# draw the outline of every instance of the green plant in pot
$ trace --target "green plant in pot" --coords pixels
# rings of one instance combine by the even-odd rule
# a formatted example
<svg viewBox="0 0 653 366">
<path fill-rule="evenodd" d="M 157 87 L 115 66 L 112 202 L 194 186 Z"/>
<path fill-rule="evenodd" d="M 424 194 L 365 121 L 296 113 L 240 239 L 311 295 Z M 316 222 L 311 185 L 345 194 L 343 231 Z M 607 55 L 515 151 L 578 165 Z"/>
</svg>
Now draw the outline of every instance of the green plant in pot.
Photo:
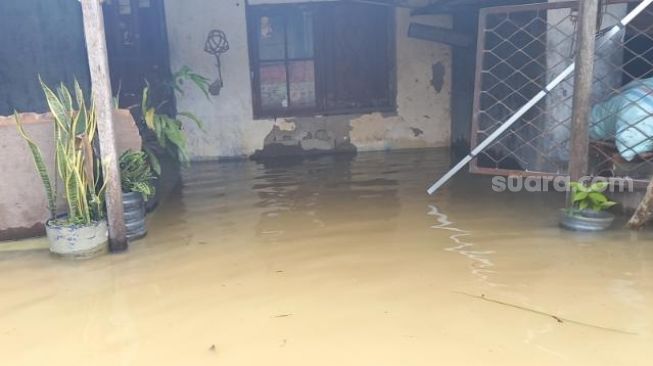
<svg viewBox="0 0 653 366">
<path fill-rule="evenodd" d="M 143 90 L 141 107 L 143 122 L 155 134 L 158 145 L 183 166 L 187 166 L 190 162 L 187 146 L 187 137 L 184 128 L 184 122 L 194 122 L 200 130 L 204 130 L 203 122 L 194 114 L 190 112 L 178 111 L 174 114 L 170 113 L 171 100 L 159 101 L 161 95 L 168 96 L 173 95 L 178 97 L 184 95 L 183 86 L 187 84 L 193 85 L 198 89 L 209 99 L 209 79 L 194 72 L 187 66 L 185 66 L 172 75 L 172 79 L 162 84 L 154 85 L 147 83 Z M 152 156 L 153 152 L 147 151 Z"/>
<path fill-rule="evenodd" d="M 200 130 L 204 132 L 204 124 L 194 113 L 177 111 L 175 97 L 182 96 L 186 85 L 196 87 L 209 100 L 209 80 L 193 71 L 189 67 L 185 66 L 165 80 L 154 80 L 153 84 L 146 80 L 140 105 L 132 110 L 133 115 L 139 116 L 138 123 L 143 142 L 143 151 L 147 154 L 150 165 L 156 176 L 161 178 L 154 181 L 154 185 L 158 188 L 155 196 L 146 202 L 147 209 L 152 210 L 158 205 L 161 193 L 166 191 L 166 186 L 161 182 L 170 182 L 178 178 L 176 168 L 180 166 L 185 167 L 190 164 L 190 158 L 188 150 L 187 123 L 191 122 L 197 125 Z M 168 160 L 166 156 L 173 159 Z M 160 161 L 160 157 L 165 159 Z"/>
<path fill-rule="evenodd" d="M 144 237 L 147 233 L 145 222 L 145 202 L 155 194 L 155 187 L 153 183 L 155 177 L 150 164 L 150 159 L 147 153 L 140 151 L 136 151 L 128 150 L 120 156 L 121 183 L 123 194 L 123 204 L 125 212 L 125 222 L 127 229 L 127 239 L 134 240 Z"/>
<path fill-rule="evenodd" d="M 69 257 L 89 257 L 105 252 L 108 246 L 108 232 L 105 217 L 105 207 L 104 196 L 105 186 L 102 182 L 101 165 L 93 147 L 93 143 L 97 130 L 97 123 L 94 105 L 88 106 L 78 82 L 74 83 L 74 96 L 63 84 L 54 91 L 41 81 L 41 85 L 54 120 L 55 168 L 58 179 L 52 180 L 47 170 L 42 150 L 26 132 L 17 113 L 15 115 L 18 131 L 27 143 L 46 192 L 50 217 L 46 224 L 46 231 L 52 253 Z M 57 200 L 59 188 L 60 181 L 62 193 L 66 203 L 66 211 L 62 213 L 57 212 Z"/>
<path fill-rule="evenodd" d="M 589 186 L 579 182 L 573 182 L 570 184 L 571 192 L 571 207 L 561 210 L 560 224 L 564 228 L 577 231 L 602 231 L 608 229 L 612 224 L 614 220 L 614 215 L 606 211 L 617 203 L 612 201 L 603 193 L 608 187 L 608 182 L 603 181 L 594 183 Z"/>
</svg>

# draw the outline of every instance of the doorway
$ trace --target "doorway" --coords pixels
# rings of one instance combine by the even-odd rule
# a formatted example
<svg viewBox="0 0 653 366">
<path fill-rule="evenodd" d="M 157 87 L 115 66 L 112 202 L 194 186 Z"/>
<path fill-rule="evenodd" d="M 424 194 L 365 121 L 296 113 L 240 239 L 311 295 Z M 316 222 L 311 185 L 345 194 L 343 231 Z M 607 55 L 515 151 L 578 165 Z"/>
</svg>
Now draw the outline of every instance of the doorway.
<svg viewBox="0 0 653 366">
<path fill-rule="evenodd" d="M 163 0 L 107 0 L 104 5 L 104 12 L 108 52 L 112 86 L 114 95 L 119 97 L 119 104 L 122 109 L 140 105 L 146 81 L 153 85 L 158 85 L 167 82 L 171 76 Z M 175 98 L 171 95 L 164 99 Z"/>
</svg>

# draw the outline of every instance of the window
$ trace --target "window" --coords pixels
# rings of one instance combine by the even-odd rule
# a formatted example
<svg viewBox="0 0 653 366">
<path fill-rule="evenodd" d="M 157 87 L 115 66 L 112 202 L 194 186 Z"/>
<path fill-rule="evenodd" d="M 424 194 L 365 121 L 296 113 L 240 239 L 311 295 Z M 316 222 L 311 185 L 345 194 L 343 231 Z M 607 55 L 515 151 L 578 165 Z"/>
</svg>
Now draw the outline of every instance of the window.
<svg viewBox="0 0 653 366">
<path fill-rule="evenodd" d="M 255 117 L 259 118 L 324 114 L 335 114 L 395 110 L 394 63 L 394 24 L 391 9 L 374 5 L 321 3 L 301 5 L 252 6 L 248 8 L 249 18 L 250 53 Z"/>
</svg>

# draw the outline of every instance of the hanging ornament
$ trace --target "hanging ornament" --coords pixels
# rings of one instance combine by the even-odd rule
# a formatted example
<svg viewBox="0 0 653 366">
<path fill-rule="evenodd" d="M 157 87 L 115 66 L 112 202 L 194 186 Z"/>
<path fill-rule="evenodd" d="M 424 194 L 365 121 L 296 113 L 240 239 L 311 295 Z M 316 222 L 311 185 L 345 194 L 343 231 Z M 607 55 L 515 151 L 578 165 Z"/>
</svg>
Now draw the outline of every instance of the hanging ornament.
<svg viewBox="0 0 653 366">
<path fill-rule="evenodd" d="M 209 87 L 209 91 L 212 95 L 217 96 L 219 95 L 221 90 L 224 85 L 222 77 L 221 64 L 220 55 L 227 52 L 229 49 L 229 44 L 226 36 L 224 32 L 220 30 L 213 30 L 209 32 L 206 42 L 204 50 L 216 58 L 216 65 L 218 69 L 218 74 L 217 78 Z"/>
</svg>

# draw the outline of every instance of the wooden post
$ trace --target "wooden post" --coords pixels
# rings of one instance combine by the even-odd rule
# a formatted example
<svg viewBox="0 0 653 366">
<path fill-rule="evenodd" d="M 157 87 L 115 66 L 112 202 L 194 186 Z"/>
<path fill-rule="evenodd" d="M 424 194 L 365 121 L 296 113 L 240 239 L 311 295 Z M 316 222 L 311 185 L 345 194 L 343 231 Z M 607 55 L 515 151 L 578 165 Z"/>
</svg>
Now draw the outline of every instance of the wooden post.
<svg viewBox="0 0 653 366">
<path fill-rule="evenodd" d="M 626 225 L 631 229 L 641 229 L 653 216 L 653 178 L 649 183 L 647 190 L 643 199 L 635 212 Z"/>
<path fill-rule="evenodd" d="M 127 249 L 126 229 L 124 219 L 124 213 L 117 151 L 115 142 L 112 93 L 109 70 L 103 14 L 101 0 L 81 0 L 84 28 L 92 87 L 92 94 L 95 105 L 98 123 L 98 131 L 105 183 L 107 183 L 106 198 L 107 214 L 109 226 L 109 243 L 111 252 L 120 252 Z"/>
<path fill-rule="evenodd" d="M 593 79 L 596 24 L 599 0 L 578 0 L 579 8 L 577 34 L 576 67 L 574 81 L 573 110 L 571 126 L 569 174 L 572 181 L 576 181 L 587 175 L 589 154 L 589 120 L 591 109 L 591 92 Z"/>
</svg>

